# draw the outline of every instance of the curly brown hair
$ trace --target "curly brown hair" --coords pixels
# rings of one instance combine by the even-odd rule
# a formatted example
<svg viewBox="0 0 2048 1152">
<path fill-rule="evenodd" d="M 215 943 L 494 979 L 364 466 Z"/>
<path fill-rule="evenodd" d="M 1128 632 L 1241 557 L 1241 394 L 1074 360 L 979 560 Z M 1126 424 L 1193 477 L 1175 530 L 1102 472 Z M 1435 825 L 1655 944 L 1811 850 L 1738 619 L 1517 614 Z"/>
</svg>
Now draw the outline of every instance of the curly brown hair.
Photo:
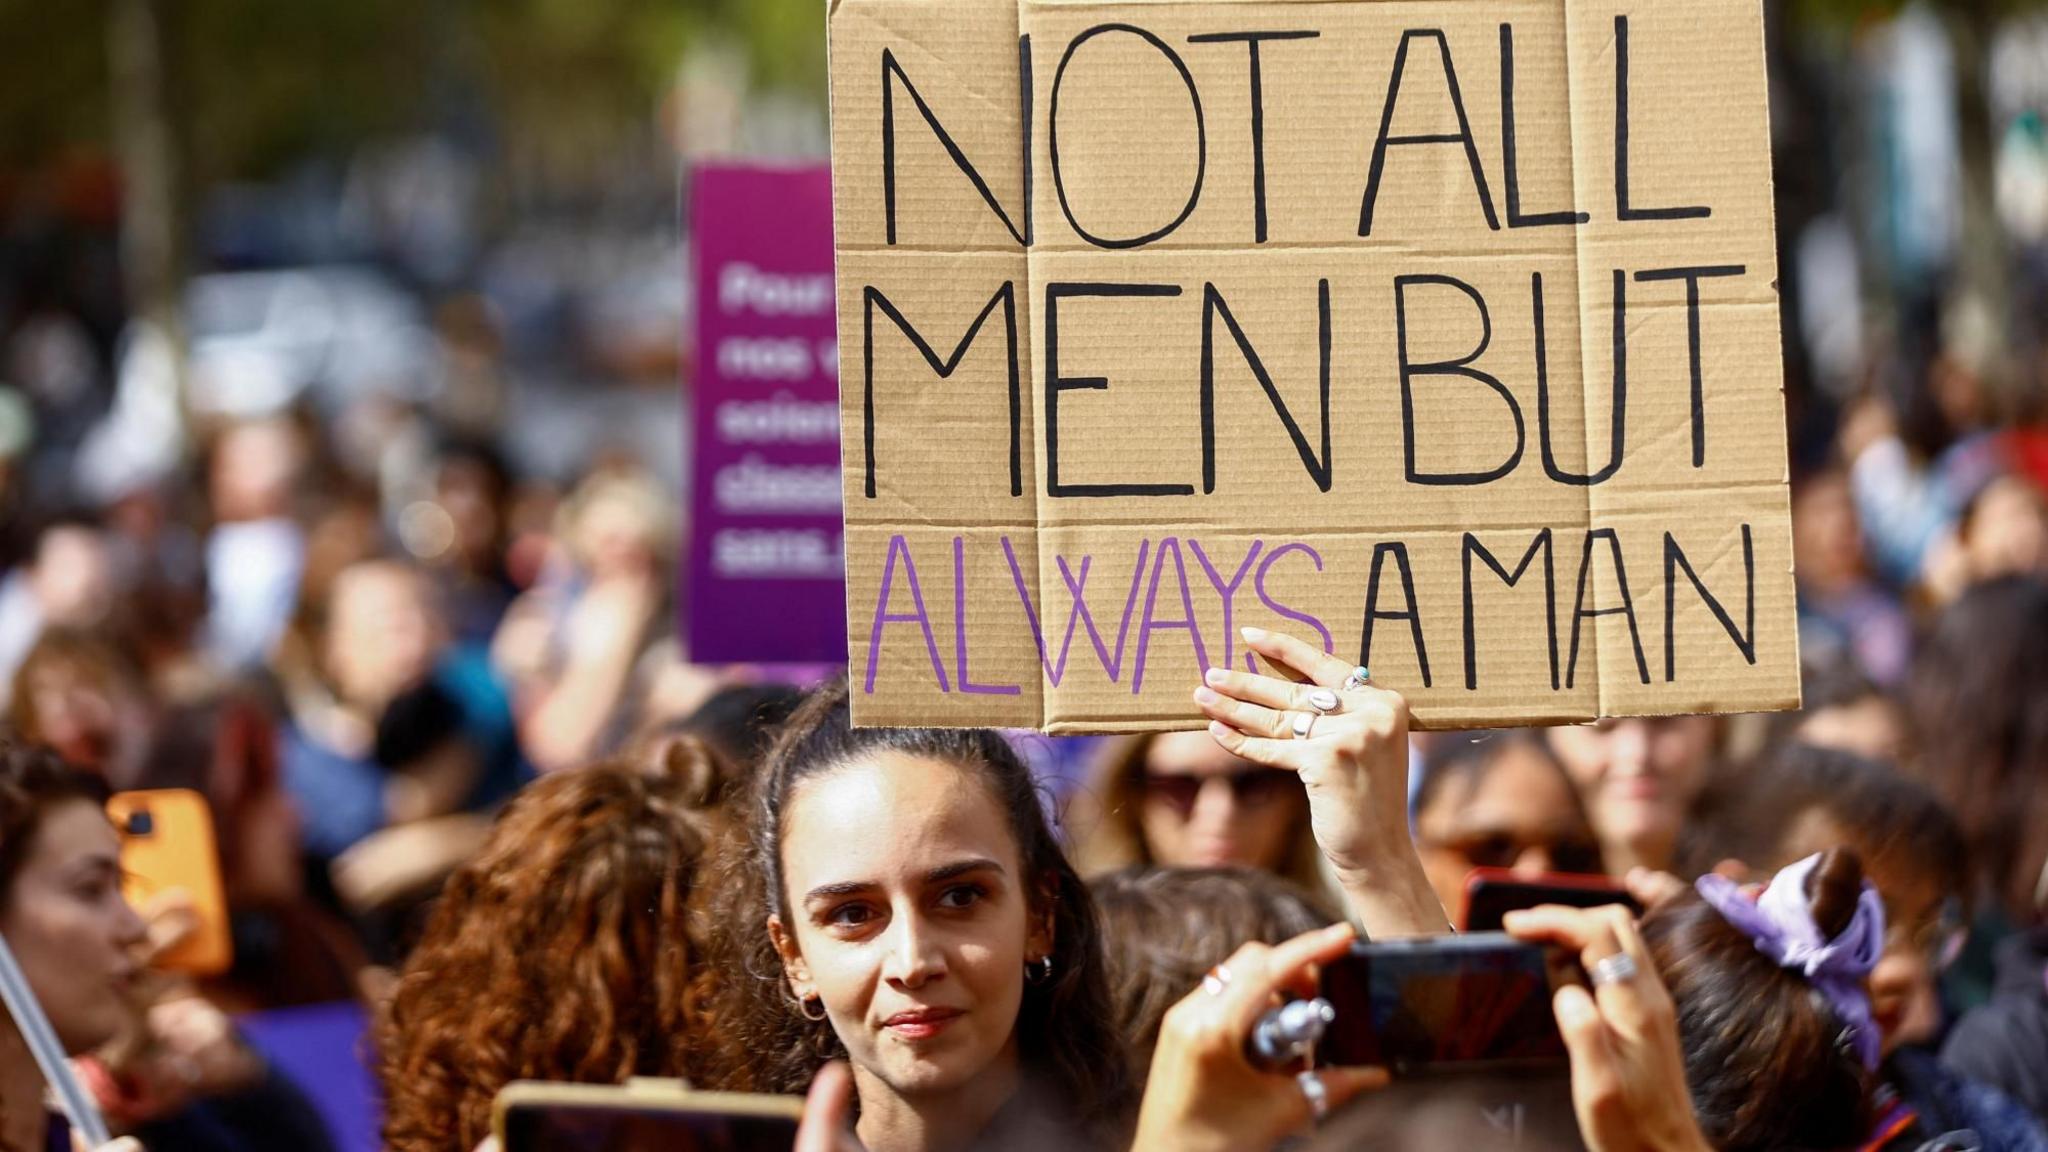
<svg viewBox="0 0 2048 1152">
<path fill-rule="evenodd" d="M 451 878 L 401 976 L 380 1030 L 381 1076 L 389 1106 L 383 1136 L 389 1152 L 437 1152 L 473 1148 L 489 1134 L 492 1099 L 515 1078 L 610 1084 L 641 1076 L 689 1078 L 697 1074 L 694 1040 L 703 990 L 704 930 L 691 914 L 699 864 L 716 836 L 716 814 L 705 803 L 720 789 L 721 772 L 709 753 L 693 744 L 653 764 L 600 763 L 542 779 L 513 799 L 499 817 L 482 851 Z"/>
</svg>

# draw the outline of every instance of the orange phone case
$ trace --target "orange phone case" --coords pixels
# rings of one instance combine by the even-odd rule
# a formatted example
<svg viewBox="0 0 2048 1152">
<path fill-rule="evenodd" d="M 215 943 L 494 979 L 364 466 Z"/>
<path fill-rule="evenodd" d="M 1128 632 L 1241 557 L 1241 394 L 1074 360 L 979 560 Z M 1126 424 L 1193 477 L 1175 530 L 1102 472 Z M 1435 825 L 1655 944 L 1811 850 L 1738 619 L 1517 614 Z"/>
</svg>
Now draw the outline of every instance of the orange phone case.
<svg viewBox="0 0 2048 1152">
<path fill-rule="evenodd" d="M 162 893 L 179 889 L 189 901 L 198 923 L 194 932 L 180 944 L 155 958 L 154 967 L 201 976 L 223 974 L 232 965 L 232 941 L 211 812 L 204 798 L 195 791 L 180 789 L 121 792 L 111 797 L 107 809 L 122 837 L 121 863 L 125 874 L 124 894 L 140 910 Z"/>
</svg>

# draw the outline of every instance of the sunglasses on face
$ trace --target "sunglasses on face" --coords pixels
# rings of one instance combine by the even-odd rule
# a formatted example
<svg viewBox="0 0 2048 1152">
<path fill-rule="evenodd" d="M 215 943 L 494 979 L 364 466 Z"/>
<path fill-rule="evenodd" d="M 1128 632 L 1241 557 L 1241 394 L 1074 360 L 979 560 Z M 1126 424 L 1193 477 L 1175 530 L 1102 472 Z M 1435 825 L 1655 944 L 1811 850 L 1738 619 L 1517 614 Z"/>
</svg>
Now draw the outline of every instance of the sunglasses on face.
<svg viewBox="0 0 2048 1152">
<path fill-rule="evenodd" d="M 1245 809 L 1260 809 L 1276 804 L 1291 793 L 1301 791 L 1300 779 L 1294 772 L 1278 769 L 1252 769 L 1231 774 L 1203 776 L 1146 772 L 1142 778 L 1143 789 L 1149 798 L 1159 799 L 1184 819 L 1192 813 L 1203 789 L 1212 781 L 1229 787 L 1235 806 Z"/>
<path fill-rule="evenodd" d="M 1473 868 L 1509 869 L 1513 867 L 1528 851 L 1540 849 L 1548 853 L 1547 871 L 1580 874 L 1600 874 L 1603 870 L 1599 848 L 1596 843 L 1573 841 L 1549 842 L 1526 839 L 1506 833 L 1493 833 L 1430 841 L 1427 846 L 1457 855 Z"/>
</svg>

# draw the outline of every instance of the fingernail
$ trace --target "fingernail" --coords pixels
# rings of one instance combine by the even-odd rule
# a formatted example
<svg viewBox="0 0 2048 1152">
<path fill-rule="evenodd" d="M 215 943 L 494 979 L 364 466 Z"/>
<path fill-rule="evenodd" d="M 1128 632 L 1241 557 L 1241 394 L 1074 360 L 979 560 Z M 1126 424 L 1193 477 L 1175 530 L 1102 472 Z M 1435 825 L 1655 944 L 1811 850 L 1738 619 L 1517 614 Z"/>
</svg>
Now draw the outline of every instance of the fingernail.
<svg viewBox="0 0 2048 1152">
<path fill-rule="evenodd" d="M 1241 629 L 1241 635 L 1247 642 L 1256 643 L 1264 639 L 1267 634 L 1264 629 L 1247 626 Z"/>
<path fill-rule="evenodd" d="M 1220 685 L 1224 683 L 1228 676 L 1227 670 L 1218 668 L 1211 668 L 1205 674 L 1205 680 L 1211 684 Z"/>
<path fill-rule="evenodd" d="M 1228 727 L 1219 721 L 1212 721 L 1207 728 L 1210 734 L 1220 740 L 1224 738 L 1228 735 L 1229 731 Z"/>
<path fill-rule="evenodd" d="M 1587 1021 L 1596 1013 L 1586 993 L 1581 989 L 1572 987 L 1560 990 L 1555 1002 L 1556 1011 L 1563 1022 L 1569 1024 L 1579 1024 Z"/>
<path fill-rule="evenodd" d="M 1355 927 L 1346 920 L 1323 929 L 1324 937 L 1331 940 L 1349 937 L 1355 933 Z"/>
<path fill-rule="evenodd" d="M 1200 705 L 1214 705 L 1220 701 L 1218 694 L 1205 687 L 1195 689 L 1193 694 L 1194 700 Z"/>
</svg>

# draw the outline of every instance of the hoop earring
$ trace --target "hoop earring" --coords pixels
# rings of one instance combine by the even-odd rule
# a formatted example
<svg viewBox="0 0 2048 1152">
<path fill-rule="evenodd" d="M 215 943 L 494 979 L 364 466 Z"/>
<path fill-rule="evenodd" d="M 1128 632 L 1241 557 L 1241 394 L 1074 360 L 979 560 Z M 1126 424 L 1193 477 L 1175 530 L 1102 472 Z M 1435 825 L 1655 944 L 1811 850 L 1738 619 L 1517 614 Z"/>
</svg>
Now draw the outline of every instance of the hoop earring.
<svg viewBox="0 0 2048 1152">
<path fill-rule="evenodd" d="M 793 996 L 791 997 L 800 1016 L 811 1022 L 822 1022 L 827 1019 L 828 1013 L 820 997 L 800 998 Z M 809 1006 L 814 1002 L 818 1004 L 819 1012 L 814 1016 L 809 1010 Z"/>
<path fill-rule="evenodd" d="M 1037 961 L 1027 963 L 1024 976 L 1028 985 L 1041 986 L 1051 981 L 1054 971 L 1054 960 L 1048 953 Z"/>
</svg>

